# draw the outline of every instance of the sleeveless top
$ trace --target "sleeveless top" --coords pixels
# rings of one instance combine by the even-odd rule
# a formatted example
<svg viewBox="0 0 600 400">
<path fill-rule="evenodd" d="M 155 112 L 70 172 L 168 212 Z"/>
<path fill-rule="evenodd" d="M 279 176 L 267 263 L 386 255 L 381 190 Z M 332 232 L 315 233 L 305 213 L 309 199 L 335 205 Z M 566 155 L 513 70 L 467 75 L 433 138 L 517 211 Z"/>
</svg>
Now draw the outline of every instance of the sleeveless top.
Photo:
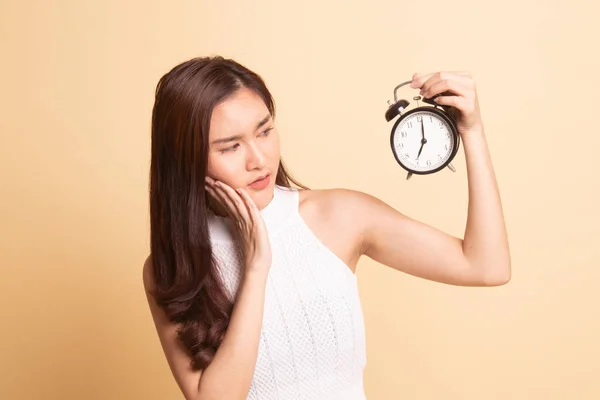
<svg viewBox="0 0 600 400">
<path fill-rule="evenodd" d="M 317 400 L 366 400 L 363 385 L 363 372 L 366 362 L 365 330 L 356 277 L 349 267 L 320 241 L 307 226 L 298 211 L 299 190 L 275 185 L 274 196 L 267 206 L 260 211 L 268 231 L 272 254 L 272 262 L 267 279 L 264 310 L 257 361 L 247 399 L 274 400 L 306 399 Z M 234 299 L 243 275 L 240 247 L 235 239 L 235 228 L 231 220 L 210 213 L 208 219 L 211 245 L 228 294 Z"/>
</svg>

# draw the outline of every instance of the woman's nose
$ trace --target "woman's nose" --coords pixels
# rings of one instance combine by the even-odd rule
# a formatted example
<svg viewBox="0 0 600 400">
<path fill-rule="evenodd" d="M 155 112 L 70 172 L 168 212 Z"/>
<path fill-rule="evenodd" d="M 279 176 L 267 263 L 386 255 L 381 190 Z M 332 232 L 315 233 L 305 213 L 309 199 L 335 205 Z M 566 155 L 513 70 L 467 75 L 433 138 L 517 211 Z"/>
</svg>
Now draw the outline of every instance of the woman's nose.
<svg viewBox="0 0 600 400">
<path fill-rule="evenodd" d="M 261 150 L 255 145 L 251 145 L 249 148 L 247 163 L 247 167 L 249 170 L 256 169 L 260 169 L 264 167 L 266 158 Z"/>
</svg>

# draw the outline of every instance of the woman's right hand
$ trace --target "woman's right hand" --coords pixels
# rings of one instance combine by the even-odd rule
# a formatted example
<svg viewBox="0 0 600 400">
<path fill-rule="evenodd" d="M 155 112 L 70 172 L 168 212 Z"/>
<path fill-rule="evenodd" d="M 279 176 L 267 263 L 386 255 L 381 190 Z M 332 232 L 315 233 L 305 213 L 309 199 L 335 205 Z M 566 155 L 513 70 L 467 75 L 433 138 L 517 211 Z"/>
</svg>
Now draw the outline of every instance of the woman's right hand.
<svg viewBox="0 0 600 400">
<path fill-rule="evenodd" d="M 243 188 L 235 189 L 222 182 L 214 180 L 210 177 L 206 177 L 206 188 L 210 196 L 222 206 L 235 223 L 242 245 L 246 273 L 253 272 L 268 273 L 272 263 L 272 254 L 267 230 L 263 219 L 256 205 L 248 193 Z"/>
</svg>

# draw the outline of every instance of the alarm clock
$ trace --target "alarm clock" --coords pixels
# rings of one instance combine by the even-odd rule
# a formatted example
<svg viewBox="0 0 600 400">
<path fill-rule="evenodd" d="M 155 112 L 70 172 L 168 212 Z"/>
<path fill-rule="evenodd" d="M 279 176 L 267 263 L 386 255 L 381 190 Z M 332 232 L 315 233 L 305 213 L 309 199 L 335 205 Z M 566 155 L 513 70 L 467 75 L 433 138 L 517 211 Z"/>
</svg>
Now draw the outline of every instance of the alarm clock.
<svg viewBox="0 0 600 400">
<path fill-rule="evenodd" d="M 410 103 L 406 100 L 397 98 L 397 90 L 413 81 L 408 81 L 398 85 L 394 90 L 394 102 L 388 101 L 389 107 L 384 115 L 388 123 L 398 117 L 391 130 L 390 143 L 393 155 L 400 166 L 408 172 L 406 180 L 410 179 L 413 174 L 424 175 L 436 173 L 447 167 L 452 171 L 456 171 L 451 163 L 457 153 L 460 143 L 460 138 L 455 121 L 450 112 L 450 107 L 436 104 L 434 100 L 437 96 L 452 95 L 452 93 L 446 92 L 428 99 L 416 95 L 412 100 L 417 102 L 417 107 L 407 111 L 406 110 Z M 419 100 L 423 101 L 426 105 L 419 105 Z"/>
</svg>

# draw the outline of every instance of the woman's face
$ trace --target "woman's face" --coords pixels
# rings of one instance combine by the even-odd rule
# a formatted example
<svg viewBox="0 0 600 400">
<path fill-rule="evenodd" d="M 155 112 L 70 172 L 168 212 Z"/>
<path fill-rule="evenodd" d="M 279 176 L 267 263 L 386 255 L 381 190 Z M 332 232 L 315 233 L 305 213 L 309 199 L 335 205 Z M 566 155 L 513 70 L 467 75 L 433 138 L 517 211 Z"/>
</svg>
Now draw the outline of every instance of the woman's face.
<svg viewBox="0 0 600 400">
<path fill-rule="evenodd" d="M 245 189 L 252 198 L 259 209 L 264 208 L 272 199 L 275 181 L 280 160 L 280 147 L 279 136 L 274 126 L 274 122 L 266 106 L 260 96 L 248 89 L 242 88 L 232 96 L 216 107 L 213 111 L 210 123 L 207 175 L 232 187 Z M 268 175 L 267 179 L 260 182 L 254 183 L 257 179 Z"/>
</svg>

